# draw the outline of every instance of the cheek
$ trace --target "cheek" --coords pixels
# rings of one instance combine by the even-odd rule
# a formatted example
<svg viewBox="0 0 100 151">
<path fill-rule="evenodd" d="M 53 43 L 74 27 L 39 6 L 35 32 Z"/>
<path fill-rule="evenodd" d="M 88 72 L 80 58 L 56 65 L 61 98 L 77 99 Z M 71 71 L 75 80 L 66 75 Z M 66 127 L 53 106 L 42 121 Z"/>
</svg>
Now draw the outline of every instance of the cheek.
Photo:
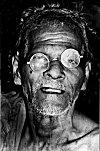
<svg viewBox="0 0 100 151">
<path fill-rule="evenodd" d="M 24 69 L 23 67 L 23 78 L 24 76 L 23 82 L 28 83 L 33 86 L 38 85 L 40 85 L 42 77 L 42 73 L 36 72 L 32 72 L 30 68 L 29 67 L 25 67 Z"/>
<path fill-rule="evenodd" d="M 68 82 L 69 82 L 71 86 L 75 89 L 80 89 L 80 87 L 81 87 L 84 80 L 84 76 L 83 71 L 79 68 L 80 69 L 75 70 L 77 69 L 67 72 L 66 75 L 66 84 L 68 80 Z"/>
</svg>

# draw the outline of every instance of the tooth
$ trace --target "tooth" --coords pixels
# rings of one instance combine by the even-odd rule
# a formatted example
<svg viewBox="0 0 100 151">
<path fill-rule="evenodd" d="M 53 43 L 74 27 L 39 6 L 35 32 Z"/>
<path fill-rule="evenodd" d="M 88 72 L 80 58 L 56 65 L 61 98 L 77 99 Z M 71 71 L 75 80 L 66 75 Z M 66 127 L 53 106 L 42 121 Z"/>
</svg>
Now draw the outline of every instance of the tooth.
<svg viewBox="0 0 100 151">
<path fill-rule="evenodd" d="M 49 92 L 56 92 L 61 93 L 61 90 L 53 89 L 47 89 L 44 91 Z"/>
</svg>

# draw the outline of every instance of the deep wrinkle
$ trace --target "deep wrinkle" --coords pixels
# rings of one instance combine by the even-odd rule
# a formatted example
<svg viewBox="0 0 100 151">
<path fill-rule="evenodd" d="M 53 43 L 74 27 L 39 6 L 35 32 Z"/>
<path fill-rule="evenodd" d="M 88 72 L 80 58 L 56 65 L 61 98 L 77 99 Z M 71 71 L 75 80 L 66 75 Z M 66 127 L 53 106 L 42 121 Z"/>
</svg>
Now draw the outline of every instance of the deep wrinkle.
<svg viewBox="0 0 100 151">
<path fill-rule="evenodd" d="M 66 48 L 72 47 L 73 48 L 79 51 L 81 51 L 82 47 L 82 44 L 80 40 L 72 33 L 70 35 L 70 32 L 67 33 L 66 30 L 64 34 L 62 33 L 60 33 L 60 34 L 56 32 L 56 35 L 54 31 L 54 33 L 47 33 L 40 35 L 38 35 L 37 39 L 39 40 L 34 40 L 34 45 L 39 43 L 39 45 L 41 44 L 44 45 L 42 44 L 46 45 L 44 44 L 50 45 L 48 44 L 54 45 L 58 45 L 56 44 L 66 46 Z M 63 40 L 62 38 L 63 36 Z"/>
<path fill-rule="evenodd" d="M 40 29 L 40 32 L 35 33 L 35 34 L 34 36 L 34 32 L 30 32 L 29 35 L 26 35 L 30 37 L 29 39 L 28 37 L 27 45 L 33 45 L 31 46 L 31 50 L 29 49 L 27 53 L 29 54 L 29 50 L 31 53 L 32 49 L 35 51 L 35 48 L 40 45 L 40 47 L 42 43 L 42 45 L 46 44 L 49 45 L 47 44 L 59 45 L 63 45 L 67 47 L 68 46 L 67 44 L 68 42 L 70 46 L 73 46 L 73 48 L 78 49 L 76 50 L 81 51 L 82 47 L 81 47 L 83 42 L 82 41 L 81 34 L 78 35 L 76 31 L 74 34 L 74 31 L 70 29 L 68 28 L 70 27 L 66 27 L 65 31 L 63 28 L 61 32 L 60 30 L 59 32 L 60 28 L 54 30 L 56 31 L 52 32 L 50 31 L 49 33 L 49 28 L 50 28 L 49 26 L 47 31 L 43 29 Z M 78 42 L 78 46 L 77 48 L 77 44 Z"/>
</svg>

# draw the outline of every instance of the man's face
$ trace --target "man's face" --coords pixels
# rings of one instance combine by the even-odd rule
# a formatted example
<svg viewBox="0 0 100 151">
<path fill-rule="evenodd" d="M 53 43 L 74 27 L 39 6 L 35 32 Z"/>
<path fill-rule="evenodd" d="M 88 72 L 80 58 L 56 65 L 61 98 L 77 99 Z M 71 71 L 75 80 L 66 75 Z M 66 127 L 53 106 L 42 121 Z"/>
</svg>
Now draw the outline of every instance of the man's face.
<svg viewBox="0 0 100 151">
<path fill-rule="evenodd" d="M 76 34 L 69 30 L 68 30 L 61 32 L 57 31 L 53 32 L 49 32 L 45 31 L 40 34 L 36 35 L 36 40 L 34 40 L 35 46 L 30 52 L 29 57 L 33 57 L 31 56 L 38 53 L 39 55 L 44 54 L 42 55 L 48 56 L 47 57 L 49 61 L 49 66 L 47 69 L 39 70 L 32 70 L 32 69 L 29 64 L 25 64 L 23 67 L 22 72 L 23 74 L 22 79 L 24 88 L 26 93 L 27 93 L 28 97 L 32 103 L 33 107 L 40 113 L 44 115 L 57 115 L 61 114 L 66 110 L 68 109 L 70 104 L 76 99 L 78 95 L 84 79 L 84 75 L 82 69 L 79 64 L 78 66 L 74 68 L 70 68 L 63 66 L 63 65 L 60 60 L 61 56 L 61 55 L 66 49 L 71 48 L 77 50 L 80 55 L 82 47 L 81 39 L 75 35 Z M 41 66 L 42 62 L 39 62 L 41 63 L 37 66 Z M 36 60 L 35 58 L 35 62 L 36 64 Z M 33 65 L 34 67 L 34 62 Z M 44 67 L 46 66 L 45 64 Z"/>
</svg>

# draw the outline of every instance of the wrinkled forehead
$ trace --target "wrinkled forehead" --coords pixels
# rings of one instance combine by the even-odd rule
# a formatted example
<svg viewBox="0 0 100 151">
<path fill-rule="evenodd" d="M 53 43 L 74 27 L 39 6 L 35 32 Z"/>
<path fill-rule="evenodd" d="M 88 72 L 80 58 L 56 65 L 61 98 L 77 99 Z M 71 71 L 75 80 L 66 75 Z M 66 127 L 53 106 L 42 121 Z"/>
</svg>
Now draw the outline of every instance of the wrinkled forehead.
<svg viewBox="0 0 100 151">
<path fill-rule="evenodd" d="M 51 44 L 66 45 L 66 42 L 68 45 L 68 41 L 70 44 L 70 41 L 78 47 L 82 48 L 83 38 L 83 34 L 81 29 L 76 22 L 71 19 L 71 17 L 65 17 L 64 15 L 50 14 L 50 13 L 47 15 L 42 15 L 42 17 L 37 17 L 35 23 L 32 20 L 28 21 L 30 25 L 29 26 L 30 29 L 27 30 L 27 38 L 26 38 L 28 42 L 28 47 L 29 45 L 30 49 L 28 49 L 28 53 L 35 47 L 36 47 L 42 44 Z"/>
<path fill-rule="evenodd" d="M 50 42 L 51 41 L 55 43 L 58 42 L 58 43 L 63 42 L 61 43 L 66 43 L 68 39 L 67 37 L 71 38 L 72 41 L 72 39 L 77 41 L 77 43 L 81 44 L 83 40 L 83 37 L 81 29 L 80 29 L 76 23 L 72 20 L 70 19 L 72 18 L 65 18 L 67 19 L 61 18 L 61 19 L 54 17 L 50 16 L 47 18 L 42 18 L 41 22 L 37 25 L 36 29 L 31 31 L 30 34 L 32 36 L 30 36 L 35 45 L 40 42 L 42 42 L 42 43 L 46 41 Z"/>
</svg>

